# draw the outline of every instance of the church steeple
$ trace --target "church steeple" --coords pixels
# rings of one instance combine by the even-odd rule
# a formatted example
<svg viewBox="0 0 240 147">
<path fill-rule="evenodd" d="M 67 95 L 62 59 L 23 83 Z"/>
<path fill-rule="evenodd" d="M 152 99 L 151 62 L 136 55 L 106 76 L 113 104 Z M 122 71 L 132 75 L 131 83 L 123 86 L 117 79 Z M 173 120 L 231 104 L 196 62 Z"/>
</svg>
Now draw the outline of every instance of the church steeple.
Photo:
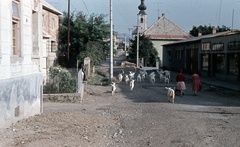
<svg viewBox="0 0 240 147">
<path fill-rule="evenodd" d="M 139 14 L 143 14 L 144 15 L 145 14 L 146 15 L 145 11 L 143 11 L 147 9 L 147 8 L 144 3 L 144 0 L 141 0 L 141 3 L 138 7 L 139 11 L 140 9 Z"/>
<path fill-rule="evenodd" d="M 144 32 L 147 28 L 147 15 L 145 11 L 147 8 L 144 3 L 144 0 L 141 0 L 141 3 L 138 7 L 139 11 L 140 10 L 138 14 L 138 20 L 139 32 L 140 34 Z"/>
</svg>

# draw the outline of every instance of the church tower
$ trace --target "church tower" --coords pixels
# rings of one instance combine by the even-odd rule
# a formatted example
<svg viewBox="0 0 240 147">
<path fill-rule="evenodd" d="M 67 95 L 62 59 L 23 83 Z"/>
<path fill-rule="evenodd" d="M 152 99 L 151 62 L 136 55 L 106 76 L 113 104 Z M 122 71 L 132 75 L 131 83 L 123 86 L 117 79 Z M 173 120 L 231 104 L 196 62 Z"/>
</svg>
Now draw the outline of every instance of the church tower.
<svg viewBox="0 0 240 147">
<path fill-rule="evenodd" d="M 139 33 L 142 34 L 147 28 L 147 15 L 145 11 L 147 8 L 144 3 L 144 0 L 141 0 L 141 3 L 138 7 L 139 11 L 140 10 L 137 16 L 138 16 L 138 19 L 137 23 L 139 27 Z"/>
</svg>

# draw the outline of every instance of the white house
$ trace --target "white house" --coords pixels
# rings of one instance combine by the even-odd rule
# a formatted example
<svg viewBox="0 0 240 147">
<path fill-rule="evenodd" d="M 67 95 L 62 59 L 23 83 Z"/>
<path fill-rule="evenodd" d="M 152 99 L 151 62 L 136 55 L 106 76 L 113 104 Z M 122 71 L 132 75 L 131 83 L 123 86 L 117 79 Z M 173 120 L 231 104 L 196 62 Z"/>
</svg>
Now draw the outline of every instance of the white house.
<svg viewBox="0 0 240 147">
<path fill-rule="evenodd" d="M 161 17 L 158 17 L 158 20 L 149 27 L 147 25 L 147 14 L 145 11 L 147 8 L 144 3 L 144 0 L 141 0 L 141 4 L 138 6 L 139 12 L 137 15 L 137 25 L 138 27 L 134 30 L 132 34 L 136 36 L 138 32 L 141 35 L 146 35 L 144 36 L 149 37 L 153 44 L 154 48 L 156 48 L 157 52 L 158 52 L 158 56 L 160 60 L 160 64 L 159 66 L 163 67 L 163 49 L 162 45 L 184 39 L 192 37 L 192 36 L 185 32 L 179 27 L 168 19 L 167 19 L 163 13 Z"/>
<path fill-rule="evenodd" d="M 187 38 L 191 38 L 192 36 L 185 32 L 179 27 L 168 19 L 166 18 L 164 14 L 162 14 L 162 16 L 158 18 L 158 20 L 154 23 L 147 29 L 144 31 L 144 35 L 150 38 L 152 42 L 158 53 L 158 56 L 160 60 L 160 65 L 162 68 L 163 64 L 163 47 L 162 45 L 180 40 L 186 39 Z"/>
<path fill-rule="evenodd" d="M 42 112 L 42 72 L 43 66 L 42 53 L 42 37 L 43 39 L 42 30 L 42 0 L 0 0 L 0 72 L 0 127 L 6 127 L 19 120 Z"/>
</svg>

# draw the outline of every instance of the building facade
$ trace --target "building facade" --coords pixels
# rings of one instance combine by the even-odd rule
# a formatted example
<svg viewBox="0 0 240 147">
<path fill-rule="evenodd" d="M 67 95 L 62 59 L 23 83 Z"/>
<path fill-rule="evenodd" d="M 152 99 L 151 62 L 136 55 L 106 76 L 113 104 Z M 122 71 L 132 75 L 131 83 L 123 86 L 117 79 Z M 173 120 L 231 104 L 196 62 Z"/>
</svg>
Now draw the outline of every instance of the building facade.
<svg viewBox="0 0 240 147">
<path fill-rule="evenodd" d="M 201 75 L 215 77 L 218 79 L 236 82 L 236 81 L 240 82 L 240 72 L 239 74 L 240 66 L 240 30 L 233 30 L 230 31 L 201 36 L 183 40 L 168 44 L 163 45 L 163 65 L 167 68 L 173 70 L 177 70 L 181 69 L 185 72 L 191 74 L 194 72 L 199 72 Z"/>
<path fill-rule="evenodd" d="M 174 42 L 180 40 L 188 38 L 191 38 L 192 36 L 185 32 L 179 27 L 168 19 L 167 19 L 163 13 L 161 17 L 158 17 L 158 20 L 149 27 L 147 25 L 147 15 L 145 11 L 147 8 L 144 3 L 144 0 L 141 0 L 141 4 L 138 7 L 139 11 L 137 19 L 137 25 L 138 27 L 132 32 L 133 36 L 138 35 L 136 34 L 142 35 L 146 35 L 144 36 L 149 37 L 153 44 L 153 47 L 157 50 L 159 59 L 159 66 L 162 67 L 163 65 L 163 49 L 162 45 L 168 43 Z"/>
<path fill-rule="evenodd" d="M 44 83 L 46 83 L 48 80 L 48 72 L 50 67 L 55 65 L 57 60 L 58 39 L 59 25 L 59 15 L 62 15 L 62 13 L 56 9 L 44 0 L 42 2 L 42 12 L 42 18 L 43 36 L 43 62 L 44 60 L 42 67 L 43 65 L 43 72 L 42 70 Z"/>
<path fill-rule="evenodd" d="M 0 72 L 0 95 L 0 127 L 6 127 L 19 120 L 42 112 L 42 72 L 41 74 L 43 61 L 42 58 L 42 4 L 41 0 L 1 0 L 0 3 Z"/>
<path fill-rule="evenodd" d="M 163 65 L 163 49 L 162 45 L 168 43 L 174 42 L 180 40 L 188 38 L 191 38 L 192 36 L 185 32 L 179 27 L 168 19 L 166 18 L 164 14 L 162 14 L 162 16 L 158 18 L 158 20 L 142 33 L 148 37 L 149 37 L 153 44 L 154 48 L 156 48 L 157 52 L 158 52 L 159 62 L 160 62 L 159 65 L 161 68 Z"/>
</svg>

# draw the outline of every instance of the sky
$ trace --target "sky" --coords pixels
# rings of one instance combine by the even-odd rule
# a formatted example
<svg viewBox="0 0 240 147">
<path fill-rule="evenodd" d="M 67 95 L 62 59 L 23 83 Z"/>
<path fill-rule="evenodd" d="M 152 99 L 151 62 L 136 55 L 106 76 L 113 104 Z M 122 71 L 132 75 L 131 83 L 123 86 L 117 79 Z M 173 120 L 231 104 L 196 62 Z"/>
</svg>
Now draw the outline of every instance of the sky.
<svg viewBox="0 0 240 147">
<path fill-rule="evenodd" d="M 240 29 L 240 0 L 144 0 L 145 4 L 147 8 L 145 11 L 147 14 L 147 22 L 148 28 L 157 21 L 158 17 L 164 13 L 166 18 L 167 18 L 178 26 L 186 32 L 189 33 L 193 26 L 206 25 L 216 26 L 215 27 L 224 25 L 231 28 L 236 29 Z M 137 25 L 137 15 L 139 11 L 138 7 L 142 0 L 112 0 L 112 7 L 114 31 L 118 32 L 119 34 L 130 33 L 129 29 Z M 94 14 L 106 14 L 106 21 L 109 22 L 110 18 L 110 0 L 70 0 L 70 8 L 71 12 L 75 11 L 77 12 L 81 11 L 89 15 Z M 64 11 L 67 12 L 68 8 L 68 0 L 45 0 L 50 4 L 62 12 Z"/>
</svg>

